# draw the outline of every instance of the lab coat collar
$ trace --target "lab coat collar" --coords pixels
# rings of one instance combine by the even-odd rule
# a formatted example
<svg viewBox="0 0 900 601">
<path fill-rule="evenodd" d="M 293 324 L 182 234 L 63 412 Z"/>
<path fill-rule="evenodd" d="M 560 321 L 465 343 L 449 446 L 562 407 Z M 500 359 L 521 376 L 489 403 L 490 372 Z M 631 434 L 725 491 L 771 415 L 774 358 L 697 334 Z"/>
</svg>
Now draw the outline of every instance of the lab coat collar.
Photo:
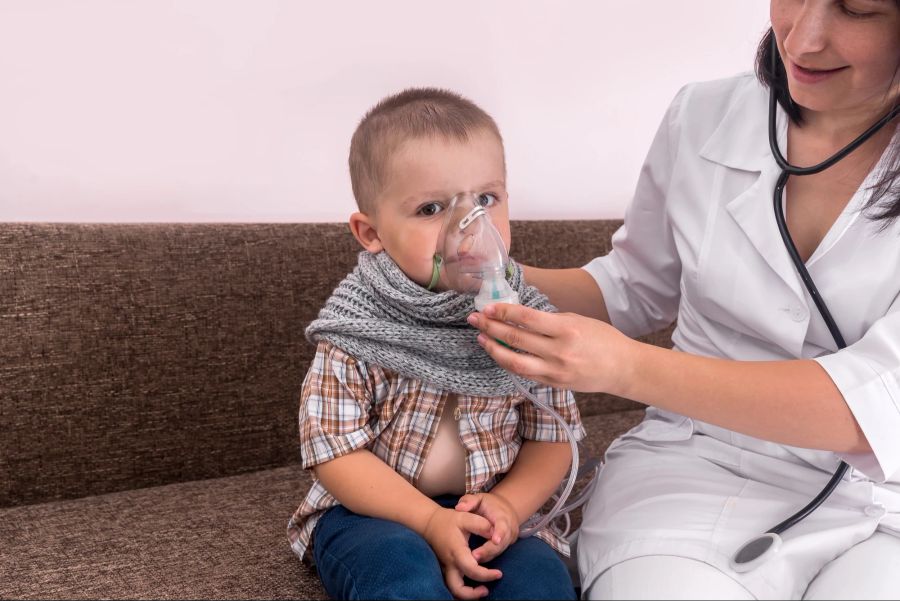
<svg viewBox="0 0 900 601">
<path fill-rule="evenodd" d="M 754 78 L 735 91 L 735 96 L 723 118 L 700 151 L 700 156 L 708 160 L 732 168 L 747 171 L 761 171 L 767 165 L 774 163 L 768 144 L 768 90 Z M 784 113 L 779 105 L 777 117 L 779 133 L 786 124 Z"/>
</svg>

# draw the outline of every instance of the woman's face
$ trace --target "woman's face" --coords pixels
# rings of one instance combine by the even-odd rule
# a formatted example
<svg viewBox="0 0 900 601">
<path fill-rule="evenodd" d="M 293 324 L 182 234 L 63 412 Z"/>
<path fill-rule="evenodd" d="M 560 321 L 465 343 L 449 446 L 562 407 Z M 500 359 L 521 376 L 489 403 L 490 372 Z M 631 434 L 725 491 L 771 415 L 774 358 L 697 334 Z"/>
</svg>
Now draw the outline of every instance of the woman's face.
<svg viewBox="0 0 900 601">
<path fill-rule="evenodd" d="M 900 72 L 900 10 L 897 0 L 771 0 L 771 20 L 781 57 L 785 65 L 791 97 L 803 108 L 813 111 L 869 111 L 881 113 L 900 93 Z"/>
</svg>

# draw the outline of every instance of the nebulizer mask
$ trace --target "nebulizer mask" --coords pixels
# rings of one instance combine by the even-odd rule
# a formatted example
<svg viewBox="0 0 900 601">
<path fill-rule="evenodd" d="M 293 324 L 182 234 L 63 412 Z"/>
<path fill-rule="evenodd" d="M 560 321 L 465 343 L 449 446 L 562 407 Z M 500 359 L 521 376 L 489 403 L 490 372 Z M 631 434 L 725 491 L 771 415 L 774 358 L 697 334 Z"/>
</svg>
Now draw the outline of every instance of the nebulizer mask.
<svg viewBox="0 0 900 601">
<path fill-rule="evenodd" d="M 434 256 L 434 270 L 430 289 L 441 276 L 447 288 L 466 294 L 475 294 L 475 308 L 480 311 L 488 304 L 500 302 L 518 304 L 518 294 L 507 284 L 506 277 L 509 261 L 505 244 L 499 232 L 491 221 L 488 209 L 495 200 L 490 193 L 459 193 L 451 199 L 446 209 Z"/>
<path fill-rule="evenodd" d="M 433 275 L 428 289 L 432 289 L 441 280 L 448 289 L 473 295 L 476 310 L 481 311 L 486 305 L 496 303 L 519 304 L 519 297 L 506 280 L 509 264 L 509 260 L 505 244 L 499 232 L 492 223 L 488 209 L 496 199 L 489 193 L 464 192 L 456 195 L 448 203 L 434 256 Z M 559 518 L 565 519 L 565 527 L 552 526 L 558 535 L 567 536 L 571 525 L 568 513 L 586 502 L 596 481 L 593 477 L 599 470 L 599 461 L 592 459 L 579 468 L 579 450 L 572 427 L 550 406 L 538 398 L 524 386 L 518 377 L 511 376 L 515 386 L 527 399 L 552 417 L 566 433 L 571 446 L 572 460 L 570 476 L 552 498 L 555 503 L 549 512 L 523 524 L 520 530 L 520 537 L 531 536 Z M 592 482 L 570 502 L 566 504 L 575 482 L 587 473 L 592 473 Z"/>
</svg>

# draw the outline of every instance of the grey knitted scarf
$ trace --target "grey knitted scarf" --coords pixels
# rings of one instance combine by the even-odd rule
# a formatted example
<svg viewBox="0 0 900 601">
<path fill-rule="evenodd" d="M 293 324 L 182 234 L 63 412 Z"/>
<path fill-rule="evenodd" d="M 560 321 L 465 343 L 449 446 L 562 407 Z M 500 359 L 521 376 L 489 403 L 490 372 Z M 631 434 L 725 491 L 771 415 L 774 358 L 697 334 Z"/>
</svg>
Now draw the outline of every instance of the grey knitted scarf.
<svg viewBox="0 0 900 601">
<path fill-rule="evenodd" d="M 476 341 L 478 331 L 466 323 L 466 317 L 475 310 L 472 296 L 453 291 L 431 292 L 409 279 L 385 252 L 374 254 L 364 251 L 359 254 L 358 265 L 337 287 L 315 320 L 306 328 L 306 336 L 313 343 L 324 339 L 362 361 L 376 364 L 405 376 L 419 379 L 451 392 L 481 396 L 505 395 L 514 392 L 513 375 L 499 367 Z M 556 311 L 547 298 L 534 287 L 525 284 L 521 268 L 514 263 L 508 280 L 512 288 L 518 292 L 521 304 L 543 311 Z M 530 381 L 519 379 L 529 388 Z"/>
</svg>

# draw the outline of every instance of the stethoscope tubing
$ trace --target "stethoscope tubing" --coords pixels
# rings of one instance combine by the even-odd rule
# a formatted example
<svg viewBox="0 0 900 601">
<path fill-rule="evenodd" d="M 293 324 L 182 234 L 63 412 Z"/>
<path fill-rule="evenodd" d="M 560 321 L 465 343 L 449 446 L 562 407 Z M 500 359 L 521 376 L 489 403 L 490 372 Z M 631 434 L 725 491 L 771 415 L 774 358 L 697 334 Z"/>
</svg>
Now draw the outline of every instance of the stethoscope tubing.
<svg viewBox="0 0 900 601">
<path fill-rule="evenodd" d="M 787 227 L 784 216 L 783 205 L 783 192 L 790 174 L 787 170 L 783 170 L 774 189 L 773 200 L 776 219 L 782 238 L 794 265 L 825 322 L 839 349 L 845 348 L 846 344 L 840 331 L 820 294 L 799 253 Z M 841 461 L 833 475 L 823 489 L 803 508 L 767 531 L 769 533 L 780 534 L 800 522 L 823 504 L 836 488 L 849 468 L 847 462 Z M 777 150 L 777 140 L 774 146 Z M 780 156 L 780 150 L 775 156 Z"/>
</svg>

